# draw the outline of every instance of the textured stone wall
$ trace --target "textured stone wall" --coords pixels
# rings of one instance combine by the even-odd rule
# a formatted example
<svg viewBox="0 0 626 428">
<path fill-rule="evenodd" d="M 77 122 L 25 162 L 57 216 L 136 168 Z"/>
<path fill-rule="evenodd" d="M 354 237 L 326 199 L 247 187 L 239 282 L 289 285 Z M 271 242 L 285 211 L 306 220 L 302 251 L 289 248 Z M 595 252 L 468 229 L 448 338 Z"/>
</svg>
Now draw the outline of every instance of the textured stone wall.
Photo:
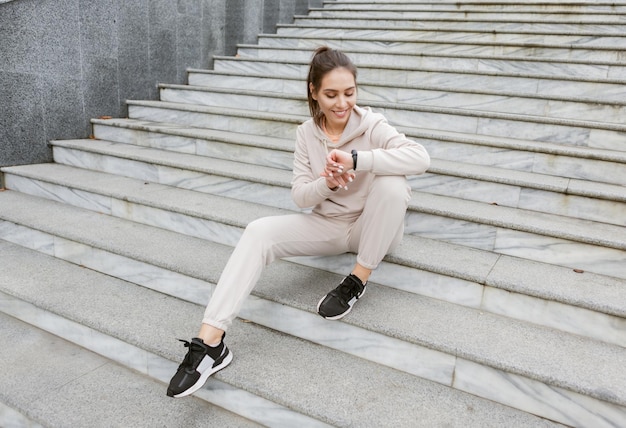
<svg viewBox="0 0 626 428">
<path fill-rule="evenodd" d="M 0 166 L 52 161 L 47 141 L 55 139 L 86 138 L 90 132 L 89 119 L 102 116 L 126 117 L 125 99 L 157 99 L 157 83 L 186 83 L 186 68 L 212 68 L 212 55 L 234 55 L 237 43 L 256 43 L 257 34 L 275 32 L 276 22 L 290 22 L 294 14 L 304 14 L 309 6 L 321 6 L 321 0 L 40 0 L 17 0 L 0 2 L 0 118 Z"/>
</svg>

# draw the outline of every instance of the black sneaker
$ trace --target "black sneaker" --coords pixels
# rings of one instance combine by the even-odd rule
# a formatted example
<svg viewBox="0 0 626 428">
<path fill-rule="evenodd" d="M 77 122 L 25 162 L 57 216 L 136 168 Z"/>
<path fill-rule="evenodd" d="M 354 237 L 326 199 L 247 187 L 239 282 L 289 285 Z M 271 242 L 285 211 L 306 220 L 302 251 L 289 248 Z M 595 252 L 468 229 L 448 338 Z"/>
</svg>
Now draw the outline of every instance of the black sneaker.
<svg viewBox="0 0 626 428">
<path fill-rule="evenodd" d="M 317 309 L 319 314 L 326 319 L 331 320 L 337 320 L 349 313 L 352 307 L 365 291 L 367 282 L 364 285 L 357 276 L 350 273 L 342 282 L 339 286 L 330 292 L 319 301 Z"/>
<path fill-rule="evenodd" d="M 189 350 L 178 368 L 176 373 L 171 380 L 167 392 L 168 396 L 177 398 L 184 397 L 193 393 L 202 387 L 205 383 L 209 376 L 227 366 L 232 360 L 232 354 L 225 345 L 223 341 L 225 335 L 223 335 L 219 345 L 215 347 L 208 346 L 200 338 L 193 338 L 191 342 L 181 340 Z"/>
</svg>

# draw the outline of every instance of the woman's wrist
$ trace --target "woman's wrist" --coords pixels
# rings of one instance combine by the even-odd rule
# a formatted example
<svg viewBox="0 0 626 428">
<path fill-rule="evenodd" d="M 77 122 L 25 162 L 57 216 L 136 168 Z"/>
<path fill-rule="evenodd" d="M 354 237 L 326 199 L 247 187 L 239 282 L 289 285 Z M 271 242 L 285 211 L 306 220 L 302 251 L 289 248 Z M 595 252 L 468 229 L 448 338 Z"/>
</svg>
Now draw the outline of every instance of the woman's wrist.
<svg viewBox="0 0 626 428">
<path fill-rule="evenodd" d="M 329 179 L 331 178 L 325 177 L 325 184 L 328 189 L 332 191 L 336 191 L 339 187 L 334 180 Z"/>
</svg>

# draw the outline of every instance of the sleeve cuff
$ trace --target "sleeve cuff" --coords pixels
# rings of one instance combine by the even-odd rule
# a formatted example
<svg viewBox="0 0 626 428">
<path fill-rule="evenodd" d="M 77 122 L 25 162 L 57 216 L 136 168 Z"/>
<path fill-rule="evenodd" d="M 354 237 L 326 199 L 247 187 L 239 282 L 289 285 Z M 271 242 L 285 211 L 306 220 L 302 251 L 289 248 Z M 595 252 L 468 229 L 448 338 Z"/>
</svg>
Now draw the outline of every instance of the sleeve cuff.
<svg viewBox="0 0 626 428">
<path fill-rule="evenodd" d="M 326 179 L 322 177 L 320 177 L 317 182 L 317 190 L 318 194 L 326 198 L 332 195 L 335 191 L 329 188 L 328 187 L 326 183 Z"/>
<path fill-rule="evenodd" d="M 373 168 L 373 151 L 358 151 L 357 171 L 371 171 Z"/>
</svg>

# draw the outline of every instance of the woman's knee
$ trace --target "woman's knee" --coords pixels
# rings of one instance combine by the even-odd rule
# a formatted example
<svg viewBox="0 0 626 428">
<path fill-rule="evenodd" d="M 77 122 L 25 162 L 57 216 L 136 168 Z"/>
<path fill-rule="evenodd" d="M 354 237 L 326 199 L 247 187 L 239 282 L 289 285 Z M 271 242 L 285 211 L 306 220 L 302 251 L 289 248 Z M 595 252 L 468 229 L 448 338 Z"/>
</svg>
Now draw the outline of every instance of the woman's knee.
<svg viewBox="0 0 626 428">
<path fill-rule="evenodd" d="M 405 176 L 377 176 L 374 181 L 370 195 L 376 197 L 379 203 L 399 204 L 405 206 L 407 205 L 411 197 L 411 189 Z"/>
<path fill-rule="evenodd" d="M 244 234 L 247 238 L 253 239 L 255 241 L 260 242 L 265 241 L 273 235 L 273 230 L 275 226 L 276 222 L 272 217 L 263 217 L 254 220 L 247 225 L 245 229 Z"/>
</svg>

